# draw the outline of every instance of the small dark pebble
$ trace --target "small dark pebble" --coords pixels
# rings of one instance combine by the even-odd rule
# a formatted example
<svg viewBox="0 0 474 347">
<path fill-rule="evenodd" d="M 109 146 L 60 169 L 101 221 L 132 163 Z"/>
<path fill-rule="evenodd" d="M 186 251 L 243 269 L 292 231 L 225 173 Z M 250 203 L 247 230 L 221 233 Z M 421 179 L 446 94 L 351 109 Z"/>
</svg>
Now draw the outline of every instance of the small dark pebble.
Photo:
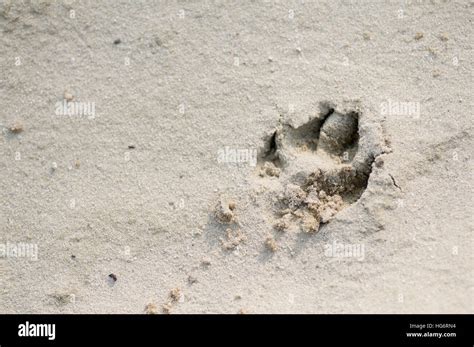
<svg viewBox="0 0 474 347">
<path fill-rule="evenodd" d="M 115 39 L 113 43 L 116 45 L 117 45 L 121 43 L 121 39 L 116 39 L 116 41 Z"/>
<path fill-rule="evenodd" d="M 71 259 L 76 259 L 76 256 L 75 255 L 71 255 Z"/>
<path fill-rule="evenodd" d="M 9 128 L 9 131 L 14 134 L 17 134 L 22 132 L 23 130 L 23 128 L 21 124 L 17 123 L 18 124 L 15 124 Z"/>
<path fill-rule="evenodd" d="M 110 275 L 109 273 L 109 278 L 111 278 L 115 283 L 117 280 L 117 276 L 115 274 L 111 273 Z"/>
<path fill-rule="evenodd" d="M 131 149 L 135 149 L 136 148 L 135 145 L 129 145 L 128 148 Z"/>
</svg>

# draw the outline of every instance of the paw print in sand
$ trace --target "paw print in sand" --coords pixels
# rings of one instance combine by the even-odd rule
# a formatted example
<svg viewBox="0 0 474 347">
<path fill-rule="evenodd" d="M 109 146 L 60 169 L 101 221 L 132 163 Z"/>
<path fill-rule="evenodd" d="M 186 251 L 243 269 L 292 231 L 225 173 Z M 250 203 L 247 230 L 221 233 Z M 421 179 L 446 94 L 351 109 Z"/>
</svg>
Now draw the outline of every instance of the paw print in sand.
<svg viewBox="0 0 474 347">
<path fill-rule="evenodd" d="M 328 223 L 340 211 L 358 200 L 367 186 L 373 163 L 377 157 L 385 151 L 384 142 L 377 128 L 369 124 L 362 126 L 362 111 L 339 111 L 327 104 L 323 104 L 319 116 L 298 127 L 287 124 L 280 125 L 266 140 L 259 160 L 259 176 L 281 180 L 284 189 L 277 197 L 274 212 L 280 217 L 274 226 L 280 232 L 297 225 L 304 232 L 317 232 L 323 224 Z"/>
</svg>

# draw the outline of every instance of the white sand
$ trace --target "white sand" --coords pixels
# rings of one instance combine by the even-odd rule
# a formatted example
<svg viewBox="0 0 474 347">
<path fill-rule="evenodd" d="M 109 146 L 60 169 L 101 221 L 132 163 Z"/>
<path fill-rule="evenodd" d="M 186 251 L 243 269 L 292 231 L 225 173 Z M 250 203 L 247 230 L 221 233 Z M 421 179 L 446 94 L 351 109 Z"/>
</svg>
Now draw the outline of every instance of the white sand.
<svg viewBox="0 0 474 347">
<path fill-rule="evenodd" d="M 257 1 L 253 2 L 207 1 L 37 1 L 6 0 L 0 2 L 0 123 L 4 132 L 0 138 L 0 244 L 37 246 L 37 259 L 4 255 L 0 260 L 0 313 L 140 313 L 150 311 L 176 313 L 436 313 L 473 313 L 473 304 L 472 133 L 472 76 L 473 1 L 412 0 L 408 1 Z M 298 148 L 282 150 L 287 164 L 279 177 L 259 176 L 260 165 L 251 165 L 256 149 L 261 156 L 266 139 L 279 127 L 299 126 L 320 116 L 321 102 L 329 102 L 342 112 L 360 111 L 359 133 L 361 149 L 389 147 L 380 168 L 374 166 L 362 198 L 338 212 L 318 233 L 304 234 L 294 222 L 284 233 L 273 229 L 276 218 L 274 204 L 292 180 L 292 174 L 307 173 L 330 162 L 326 154 Z M 215 218 L 213 209 L 221 195 L 235 201 L 233 232 Z M 63 98 L 95 108 L 95 117 L 60 115 Z M 237 164 L 218 160 L 225 148 L 249 151 L 249 162 Z M 335 242 L 356 253 L 349 257 L 330 256 L 328 250 Z M 413 112 L 385 112 L 389 99 L 392 107 L 410 102 Z M 273 253 L 266 244 L 268 237 L 277 248 Z M 116 283 L 108 275 L 116 274 Z"/>
</svg>

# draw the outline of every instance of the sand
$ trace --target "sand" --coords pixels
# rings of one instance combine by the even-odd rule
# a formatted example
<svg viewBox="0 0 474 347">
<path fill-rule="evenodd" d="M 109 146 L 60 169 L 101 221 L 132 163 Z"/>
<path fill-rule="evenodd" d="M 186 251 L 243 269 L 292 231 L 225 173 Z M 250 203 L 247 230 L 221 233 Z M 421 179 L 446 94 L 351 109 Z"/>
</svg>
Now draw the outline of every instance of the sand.
<svg viewBox="0 0 474 347">
<path fill-rule="evenodd" d="M 0 129 L 0 313 L 474 313 L 473 282 L 472 156 L 473 152 L 472 99 L 472 1 L 387 1 L 198 1 L 33 1 L 0 1 Z"/>
</svg>

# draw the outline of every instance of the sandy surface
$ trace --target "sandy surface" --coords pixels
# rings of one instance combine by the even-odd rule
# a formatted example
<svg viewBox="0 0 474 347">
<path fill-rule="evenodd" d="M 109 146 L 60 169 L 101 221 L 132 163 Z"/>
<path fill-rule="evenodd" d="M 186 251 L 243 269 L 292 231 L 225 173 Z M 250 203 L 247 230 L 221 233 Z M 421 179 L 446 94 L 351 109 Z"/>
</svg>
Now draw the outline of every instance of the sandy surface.
<svg viewBox="0 0 474 347">
<path fill-rule="evenodd" d="M 4 0 L 0 2 L 0 127 L 0 313 L 407 313 L 474 313 L 473 293 L 472 80 L 473 1 L 387 1 L 171 1 L 36 1 Z M 321 199 L 321 190 L 342 170 L 355 174 L 342 180 L 341 187 Z M 88 113 L 61 108 L 73 103 L 88 107 Z M 344 122 L 353 115 L 357 123 L 329 121 L 335 113 Z M 306 185 L 316 171 L 323 176 Z"/>
</svg>

